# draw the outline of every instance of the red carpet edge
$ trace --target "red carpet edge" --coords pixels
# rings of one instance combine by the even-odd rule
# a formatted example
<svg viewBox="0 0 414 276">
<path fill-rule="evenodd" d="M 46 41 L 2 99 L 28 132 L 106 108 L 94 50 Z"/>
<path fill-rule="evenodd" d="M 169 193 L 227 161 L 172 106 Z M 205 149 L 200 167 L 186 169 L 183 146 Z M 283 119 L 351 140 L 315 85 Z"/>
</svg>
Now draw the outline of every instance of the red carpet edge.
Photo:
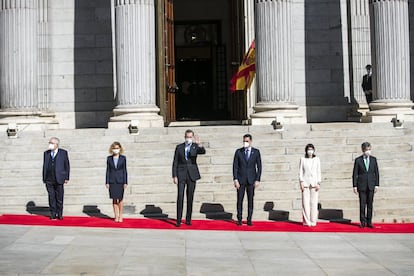
<svg viewBox="0 0 414 276">
<path fill-rule="evenodd" d="M 347 233 L 414 233 L 414 223 L 374 223 L 374 228 L 365 228 L 361 229 L 357 223 L 347 224 L 328 222 L 318 223 L 317 227 L 307 227 L 298 222 L 255 221 L 253 221 L 253 226 L 248 226 L 244 224 L 241 226 L 236 225 L 235 221 L 213 220 L 193 220 L 191 227 L 183 223 L 180 228 L 175 227 L 175 219 L 124 218 L 123 223 L 117 223 L 112 220 L 107 218 L 66 216 L 63 220 L 50 220 L 48 217 L 36 215 L 26 215 L 4 214 L 0 216 L 0 225 L 7 225 L 45 226 L 70 227 L 89 227 L 112 228 L 147 229 L 182 230 L 202 230 L 225 231 L 248 231 L 271 232 L 324 232 Z"/>
</svg>

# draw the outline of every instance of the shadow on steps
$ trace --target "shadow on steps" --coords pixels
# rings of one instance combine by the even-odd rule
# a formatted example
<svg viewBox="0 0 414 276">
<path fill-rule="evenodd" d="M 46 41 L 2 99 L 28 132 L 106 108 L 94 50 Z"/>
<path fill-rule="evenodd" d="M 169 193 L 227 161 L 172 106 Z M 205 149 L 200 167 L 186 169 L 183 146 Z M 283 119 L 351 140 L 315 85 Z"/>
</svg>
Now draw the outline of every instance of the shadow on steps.
<svg viewBox="0 0 414 276">
<path fill-rule="evenodd" d="M 205 214 L 207 219 L 220 220 L 232 220 L 232 213 L 226 212 L 224 209 L 223 205 L 219 203 L 202 203 L 201 207 L 200 208 L 200 213 L 201 213 Z"/>
</svg>

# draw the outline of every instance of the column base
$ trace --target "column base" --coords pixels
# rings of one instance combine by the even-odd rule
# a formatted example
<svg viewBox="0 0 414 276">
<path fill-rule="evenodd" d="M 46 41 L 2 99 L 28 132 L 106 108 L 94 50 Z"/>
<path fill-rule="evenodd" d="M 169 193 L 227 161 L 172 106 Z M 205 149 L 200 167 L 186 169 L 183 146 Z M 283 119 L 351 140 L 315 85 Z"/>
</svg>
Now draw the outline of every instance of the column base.
<svg viewBox="0 0 414 276">
<path fill-rule="evenodd" d="M 164 122 L 163 117 L 158 114 L 160 110 L 158 107 L 124 107 L 118 106 L 113 110 L 114 116 L 110 118 L 108 124 L 108 128 L 127 128 L 130 126 L 131 122 L 139 127 L 147 128 L 158 127 L 164 127 Z"/>
<path fill-rule="evenodd" d="M 11 123 L 12 124 L 16 125 L 18 131 L 43 131 L 49 129 L 59 129 L 59 122 L 57 121 L 53 112 L 31 111 L 0 111 L 0 131 L 6 131 Z"/>
<path fill-rule="evenodd" d="M 391 103 L 381 102 L 374 102 L 370 104 L 371 111 L 368 111 L 363 119 L 364 119 L 364 122 L 374 122 L 372 123 L 381 122 L 390 122 L 394 119 L 398 119 L 403 121 L 414 122 L 414 110 L 412 109 L 414 105 L 412 102 L 395 102 Z"/>
<path fill-rule="evenodd" d="M 348 114 L 347 113 L 348 121 L 351 122 L 363 122 L 363 120 L 366 116 L 366 113 L 370 111 L 369 106 L 368 104 L 364 103 L 362 104 L 357 104 L 351 108 Z"/>
<path fill-rule="evenodd" d="M 299 106 L 291 104 L 258 104 L 254 107 L 255 113 L 251 114 L 250 121 L 251 125 L 274 125 L 275 123 L 284 124 L 301 124 L 306 123 L 306 119 L 304 115 L 299 112 Z"/>
</svg>

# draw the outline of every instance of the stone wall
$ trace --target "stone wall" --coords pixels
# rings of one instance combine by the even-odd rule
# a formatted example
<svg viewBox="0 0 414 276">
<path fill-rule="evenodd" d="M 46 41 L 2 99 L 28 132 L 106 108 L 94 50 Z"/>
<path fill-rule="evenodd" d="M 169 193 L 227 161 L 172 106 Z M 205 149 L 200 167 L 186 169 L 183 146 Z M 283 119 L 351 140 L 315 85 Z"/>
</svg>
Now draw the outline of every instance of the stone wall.
<svg viewBox="0 0 414 276">
<path fill-rule="evenodd" d="M 305 1 L 305 48 L 306 94 L 307 116 L 308 122 L 332 121 L 347 121 L 347 110 L 349 90 L 349 78 L 347 56 L 347 27 L 346 0 L 314 0 L 312 1 Z"/>
<path fill-rule="evenodd" d="M 39 108 L 54 111 L 61 128 L 106 127 L 116 103 L 114 92 L 113 52 L 111 22 L 111 0 L 70 0 L 46 1 L 48 6 L 47 16 L 42 19 L 47 21 L 47 30 L 41 31 L 49 38 L 39 37 L 39 61 L 40 65 L 39 100 Z M 350 85 L 352 81 L 349 66 L 352 61 L 349 57 L 348 25 L 349 13 L 348 0 L 292 0 L 294 7 L 293 11 L 294 47 L 294 90 L 296 103 L 306 115 L 308 122 L 346 121 L 352 98 Z M 222 20 L 223 43 L 229 44 L 229 26 L 227 7 L 213 13 L 215 8 L 220 5 L 227 6 L 219 0 L 203 2 L 211 11 L 204 9 L 197 12 L 197 7 L 203 0 L 191 1 L 191 6 L 185 6 L 177 9 L 176 17 L 180 20 Z M 414 72 L 414 0 L 409 0 L 410 24 L 410 43 L 411 71 Z M 414 99 L 414 78 L 411 78 L 411 99 Z M 227 63 L 232 62 L 227 53 Z M 180 1 L 176 1 L 177 7 L 181 6 Z M 215 18 L 206 15 L 215 13 Z"/>
<path fill-rule="evenodd" d="M 61 0 L 59 1 L 49 1 L 50 26 L 51 78 L 51 109 L 55 111 L 63 128 L 105 127 L 115 105 L 113 85 L 113 63 L 110 0 L 90 0 L 86 1 L 76 0 Z"/>
</svg>

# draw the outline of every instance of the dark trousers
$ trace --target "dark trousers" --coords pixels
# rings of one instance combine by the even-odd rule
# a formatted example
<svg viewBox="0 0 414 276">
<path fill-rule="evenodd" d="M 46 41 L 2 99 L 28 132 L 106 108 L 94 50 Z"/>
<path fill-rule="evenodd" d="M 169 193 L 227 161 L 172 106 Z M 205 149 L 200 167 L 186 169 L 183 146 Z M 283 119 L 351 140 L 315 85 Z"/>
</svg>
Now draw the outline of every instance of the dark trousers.
<svg viewBox="0 0 414 276">
<path fill-rule="evenodd" d="M 366 100 L 368 105 L 372 102 L 373 98 L 372 91 L 371 94 L 365 94 Z"/>
<path fill-rule="evenodd" d="M 237 191 L 237 217 L 238 221 L 242 221 L 242 215 L 243 201 L 245 193 L 247 193 L 248 205 L 248 213 L 247 220 L 248 222 L 252 220 L 253 209 L 253 205 L 254 191 L 255 190 L 254 185 L 250 185 L 240 184 L 240 187 Z"/>
<path fill-rule="evenodd" d="M 177 188 L 178 186 L 177 201 L 177 222 L 181 222 L 183 210 L 184 192 L 186 189 L 187 205 L 186 218 L 186 222 L 191 222 L 193 204 L 194 192 L 195 190 L 196 182 L 191 180 L 189 176 L 187 175 L 186 179 L 178 179 L 178 183 Z"/>
<path fill-rule="evenodd" d="M 50 182 L 46 181 L 46 187 L 48 194 L 49 205 L 51 216 L 55 217 L 58 216 L 62 216 L 63 210 L 64 185 L 60 184 L 56 182 Z"/>
<path fill-rule="evenodd" d="M 363 223 L 367 223 L 371 224 L 372 222 L 373 203 L 374 195 L 374 191 L 372 190 L 368 190 L 364 191 L 359 191 L 360 214 L 360 222 Z"/>
</svg>

